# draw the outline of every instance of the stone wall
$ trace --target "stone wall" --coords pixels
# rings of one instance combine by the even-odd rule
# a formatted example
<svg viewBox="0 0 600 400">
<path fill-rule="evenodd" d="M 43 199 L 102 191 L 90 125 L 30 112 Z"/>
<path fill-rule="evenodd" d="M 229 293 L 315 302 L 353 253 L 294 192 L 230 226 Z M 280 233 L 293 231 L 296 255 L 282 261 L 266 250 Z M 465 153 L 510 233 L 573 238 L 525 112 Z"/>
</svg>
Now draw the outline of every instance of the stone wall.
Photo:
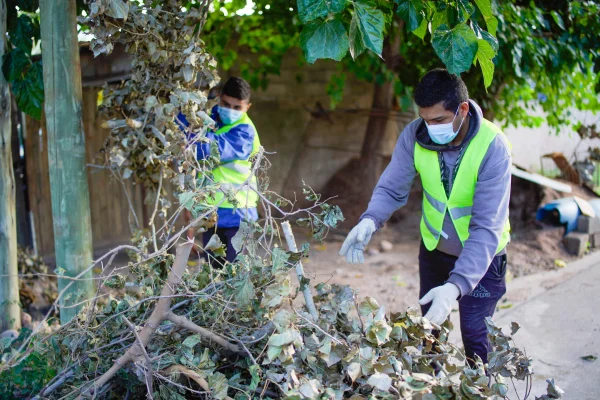
<svg viewBox="0 0 600 400">
<path fill-rule="evenodd" d="M 257 128 L 263 145 L 268 152 L 274 152 L 268 156 L 272 164 L 269 175 L 271 189 L 292 198 L 294 192 L 301 194 L 302 180 L 319 192 L 333 175 L 352 158 L 359 155 L 365 133 L 373 95 L 373 85 L 349 76 L 345 89 L 343 101 L 334 110 L 330 110 L 330 101 L 325 90 L 330 78 L 337 71 L 335 62 L 319 61 L 312 65 L 300 64 L 298 54 L 290 54 L 284 61 L 280 76 L 271 76 L 268 89 L 254 91 L 252 101 L 253 105 L 249 113 Z M 404 125 L 412 120 L 414 113 L 391 112 L 382 156 L 390 156 L 398 136 Z M 228 74 L 223 73 L 222 76 L 225 80 Z"/>
</svg>

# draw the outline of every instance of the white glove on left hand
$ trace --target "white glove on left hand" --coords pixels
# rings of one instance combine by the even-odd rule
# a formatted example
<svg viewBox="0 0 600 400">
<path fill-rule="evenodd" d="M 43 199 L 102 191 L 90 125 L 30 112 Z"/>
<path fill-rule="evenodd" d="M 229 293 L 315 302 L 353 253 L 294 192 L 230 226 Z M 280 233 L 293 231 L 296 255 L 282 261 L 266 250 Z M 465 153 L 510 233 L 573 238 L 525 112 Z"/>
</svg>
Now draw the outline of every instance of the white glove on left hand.
<svg viewBox="0 0 600 400">
<path fill-rule="evenodd" d="M 436 287 L 432 289 L 418 301 L 421 306 L 432 302 L 431 306 L 427 313 L 424 317 L 430 321 L 430 322 L 439 326 L 444 322 L 450 313 L 453 304 L 460 295 L 460 291 L 458 287 L 452 283 L 448 282 L 441 286 Z"/>
</svg>

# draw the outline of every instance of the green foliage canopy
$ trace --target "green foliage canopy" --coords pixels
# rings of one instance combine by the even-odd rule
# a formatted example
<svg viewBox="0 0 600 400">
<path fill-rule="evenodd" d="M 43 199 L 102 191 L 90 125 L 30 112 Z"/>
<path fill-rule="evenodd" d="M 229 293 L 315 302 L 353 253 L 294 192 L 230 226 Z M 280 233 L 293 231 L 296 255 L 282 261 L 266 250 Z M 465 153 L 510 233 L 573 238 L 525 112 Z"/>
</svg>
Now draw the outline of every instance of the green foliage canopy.
<svg viewBox="0 0 600 400">
<path fill-rule="evenodd" d="M 36 13 L 39 5 L 37 0 L 8 0 L 7 5 L 7 31 L 8 47 L 2 61 L 2 72 L 12 88 L 19 109 L 37 119 L 41 118 L 42 105 L 44 97 L 41 61 L 32 61 L 32 50 L 40 39 L 39 13 Z"/>
<path fill-rule="evenodd" d="M 366 0 L 328 2 L 321 0 L 278 1 L 260 0 L 247 4 L 245 0 L 214 1 L 205 28 L 207 45 L 225 71 L 236 66 L 255 88 L 266 88 L 270 76 L 280 72 L 283 59 L 293 48 L 301 48 L 307 62 L 328 58 L 340 61 L 338 72 L 331 80 L 327 90 L 333 107 L 343 99 L 345 82 L 349 74 L 377 84 L 393 80 L 399 108 L 411 107 L 412 90 L 423 73 L 432 68 L 444 66 L 454 73 L 461 74 L 468 84 L 471 95 L 489 115 L 507 125 L 539 126 L 543 122 L 556 129 L 572 124 L 571 109 L 598 111 L 599 69 L 598 40 L 600 4 L 593 1 L 571 1 L 561 0 L 524 2 L 520 1 L 466 0 L 398 0 L 394 2 Z M 7 4 L 9 51 L 3 59 L 2 71 L 10 83 L 20 109 L 36 118 L 40 118 L 43 93 L 41 61 L 32 60 L 32 50 L 39 40 L 38 0 L 9 0 Z M 390 69 L 381 57 L 384 43 L 399 35 L 398 59 Z M 181 1 L 181 6 L 188 10 L 201 7 L 202 1 Z M 250 55 L 237 51 L 240 47 L 248 49 Z M 83 9 L 83 2 L 78 0 L 78 9 Z"/>
<path fill-rule="evenodd" d="M 599 70 L 598 39 L 600 5 L 592 1 L 522 1 L 460 0 L 427 1 L 423 0 L 369 1 L 365 0 L 330 2 L 315 0 L 284 1 L 273 4 L 268 0 L 255 0 L 250 13 L 245 1 L 235 0 L 231 2 L 217 2 L 207 21 L 208 36 L 207 44 L 225 71 L 235 65 L 254 87 L 267 87 L 269 74 L 279 74 L 283 57 L 295 47 L 301 48 L 308 63 L 329 58 L 338 61 L 338 73 L 331 79 L 328 89 L 334 107 L 342 100 L 345 81 L 349 74 L 376 84 L 393 80 L 399 108 L 411 108 L 412 90 L 423 73 L 432 68 L 445 67 L 454 73 L 460 74 L 467 83 L 472 97 L 482 106 L 485 112 L 505 125 L 539 126 L 543 122 L 556 129 L 572 124 L 571 109 L 598 111 Z M 384 44 L 397 37 L 401 40 L 396 51 L 398 59 L 387 63 L 382 59 Z M 250 55 L 236 51 L 240 47 L 248 49 Z"/>
</svg>

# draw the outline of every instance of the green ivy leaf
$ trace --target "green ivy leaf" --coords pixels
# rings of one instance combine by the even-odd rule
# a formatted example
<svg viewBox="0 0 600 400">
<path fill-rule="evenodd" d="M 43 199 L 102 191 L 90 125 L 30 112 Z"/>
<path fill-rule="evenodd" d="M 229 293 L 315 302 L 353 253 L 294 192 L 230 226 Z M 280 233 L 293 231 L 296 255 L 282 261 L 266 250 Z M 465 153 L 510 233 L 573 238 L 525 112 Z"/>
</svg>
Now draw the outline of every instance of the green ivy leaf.
<svg viewBox="0 0 600 400">
<path fill-rule="evenodd" d="M 375 344 L 379 346 L 385 343 L 389 340 L 392 329 L 385 320 L 379 320 L 372 323 L 367 330 L 366 335 L 366 339 L 370 342 Z"/>
<path fill-rule="evenodd" d="M 188 336 L 183 342 L 182 345 L 187 348 L 192 349 L 198 344 L 202 342 L 202 337 L 197 334 L 196 334 Z"/>
<path fill-rule="evenodd" d="M 470 0 L 457 0 L 457 2 L 458 18 L 459 22 L 466 22 L 473 13 L 475 11 L 475 7 L 471 4 Z"/>
<path fill-rule="evenodd" d="M 511 322 L 511 335 L 517 334 L 515 333 L 520 329 L 520 325 L 516 322 L 512 321 L 514 322 Z"/>
<path fill-rule="evenodd" d="M 487 41 L 491 46 L 494 52 L 497 52 L 499 48 L 499 44 L 497 39 L 492 35 L 488 32 L 484 30 L 481 30 L 480 32 L 483 39 Z"/>
<path fill-rule="evenodd" d="M 325 59 L 330 58 L 339 61 L 345 56 L 349 48 L 348 35 L 341 21 L 336 19 L 331 21 L 315 22 L 305 25 L 300 35 L 300 42 L 306 58 L 309 63 L 313 63 L 318 59 Z"/>
<path fill-rule="evenodd" d="M 38 61 L 30 67 L 22 80 L 17 80 L 12 83 L 13 92 L 19 109 L 37 120 L 41 119 L 42 107 L 44 98 L 43 79 L 43 73 L 41 61 Z"/>
<path fill-rule="evenodd" d="M 325 208 L 321 216 L 323 222 L 327 227 L 334 228 L 337 226 L 338 222 L 345 221 L 341 210 L 338 206 L 330 206 Z"/>
<path fill-rule="evenodd" d="M 490 85 L 492 81 L 494 72 L 494 65 L 493 61 L 492 61 L 496 54 L 491 45 L 484 39 L 480 39 L 477 41 L 478 45 L 478 49 L 476 57 L 482 71 L 484 79 L 484 83 L 486 90 Z"/>
<path fill-rule="evenodd" d="M 2 69 L 4 75 L 6 80 L 11 83 L 17 80 L 23 79 L 24 76 L 31 62 L 30 58 L 24 51 L 19 48 L 15 47 L 8 53 L 3 56 Z"/>
<path fill-rule="evenodd" d="M 446 66 L 449 72 L 453 74 L 459 74 L 469 69 L 474 58 L 478 50 L 478 40 L 473 30 L 463 23 L 450 30 L 447 25 L 442 25 L 433 33 L 432 42 L 434 50 Z"/>
<path fill-rule="evenodd" d="M 392 385 L 392 379 L 388 375 L 383 373 L 376 372 L 370 376 L 366 383 L 380 390 L 384 391 L 388 391 Z"/>
<path fill-rule="evenodd" d="M 344 10 L 346 4 L 346 0 L 297 0 L 298 14 L 302 23 L 306 24 L 319 18 L 324 18 L 330 13 L 337 14 Z"/>
<path fill-rule="evenodd" d="M 291 281 L 289 275 L 280 281 L 270 285 L 265 289 L 263 293 L 263 297 L 261 303 L 261 307 L 265 307 L 270 308 L 278 306 L 282 302 L 283 298 L 290 295 Z"/>
<path fill-rule="evenodd" d="M 552 16 L 557 25 L 563 30 L 565 30 L 565 27 L 564 22 L 562 18 L 559 13 L 553 10 L 551 13 Z"/>
<path fill-rule="evenodd" d="M 282 347 L 276 346 L 269 346 L 267 352 L 267 357 L 269 361 L 273 361 L 274 360 L 280 355 L 282 351 Z"/>
<path fill-rule="evenodd" d="M 490 0 L 473 0 L 476 4 L 486 23 L 488 30 L 492 36 L 496 35 L 498 24 L 498 20 L 493 15 L 492 5 Z"/>
<path fill-rule="evenodd" d="M 346 372 L 352 381 L 353 382 L 357 380 L 361 375 L 362 374 L 361 369 L 361 364 L 357 362 L 353 362 L 348 365 Z"/>
<path fill-rule="evenodd" d="M 180 203 L 182 207 L 188 210 L 192 210 L 194 203 L 195 192 L 183 192 L 178 195 L 178 198 Z"/>
<path fill-rule="evenodd" d="M 352 58 L 355 59 L 361 54 L 363 53 L 366 48 L 361 35 L 359 24 L 359 19 L 355 14 L 351 21 L 349 32 L 349 47 Z"/>
<path fill-rule="evenodd" d="M 496 52 L 498 51 L 499 45 L 498 40 L 492 35 L 488 32 L 482 29 L 481 28 L 476 21 L 472 20 L 471 21 L 471 26 L 478 39 L 485 39 L 492 47 L 495 53 Z"/>
<path fill-rule="evenodd" d="M 238 230 L 231 240 L 231 244 L 237 253 L 241 252 L 243 248 L 246 241 L 252 240 L 254 230 L 246 221 L 242 221 Z"/>
<path fill-rule="evenodd" d="M 363 316 L 368 316 L 374 314 L 380 309 L 380 305 L 378 303 L 374 298 L 368 296 L 363 299 L 359 305 L 358 310 L 360 315 Z"/>
<path fill-rule="evenodd" d="M 218 400 L 222 400 L 227 397 L 228 385 L 227 379 L 225 375 L 219 372 L 215 372 L 213 375 L 209 376 L 208 381 L 211 391 L 211 396 Z"/>
<path fill-rule="evenodd" d="M 492 391 L 495 395 L 500 396 L 504 398 L 508 392 L 508 385 L 507 385 L 503 383 L 494 383 L 492 386 Z"/>
<path fill-rule="evenodd" d="M 260 375 L 261 370 L 259 366 L 257 365 L 252 365 L 247 369 L 250 371 L 252 379 L 250 384 L 249 387 L 250 390 L 255 390 L 258 386 L 261 380 Z"/>
<path fill-rule="evenodd" d="M 354 58 L 364 51 L 364 49 L 368 49 L 372 51 L 377 55 L 381 55 L 383 43 L 384 16 L 382 11 L 365 3 L 357 2 L 354 5 L 354 14 L 351 22 L 350 33 L 350 40 L 353 45 L 350 50 Z"/>
<path fill-rule="evenodd" d="M 447 9 L 435 12 L 432 18 L 431 23 L 431 31 L 432 33 L 436 31 L 438 27 L 445 24 L 446 25 L 450 25 L 448 13 Z"/>
<path fill-rule="evenodd" d="M 485 20 L 489 31 L 491 35 L 495 36 L 497 31 L 498 25 L 498 21 L 496 17 L 492 16 L 491 18 Z"/>
<path fill-rule="evenodd" d="M 242 284 L 239 288 L 235 296 L 236 301 L 239 306 L 244 306 L 250 303 L 252 299 L 256 298 L 255 288 L 251 280 L 248 277 Z"/>
<path fill-rule="evenodd" d="M 122 0 L 109 0 L 107 9 L 105 13 L 106 15 L 116 19 L 126 20 L 129 12 L 129 3 L 125 2 Z"/>
<path fill-rule="evenodd" d="M 427 31 L 428 26 L 428 22 L 427 19 L 423 19 L 420 26 L 415 30 L 413 32 L 411 32 L 424 41 L 424 38 Z"/>
<path fill-rule="evenodd" d="M 124 276 L 120 274 L 116 274 L 107 279 L 104 284 L 106 286 L 113 289 L 121 289 L 125 286 L 126 280 Z"/>
<path fill-rule="evenodd" d="M 33 37 L 36 36 L 36 30 L 39 31 L 33 21 L 28 15 L 23 13 L 19 16 L 13 29 L 9 33 L 10 41 L 13 46 L 19 48 L 27 54 L 30 55 L 33 47 Z"/>
<path fill-rule="evenodd" d="M 301 340 L 301 336 L 299 332 L 295 330 L 289 329 L 280 334 L 273 334 L 268 341 L 268 345 L 273 346 L 280 347 L 288 345 L 300 340 Z"/>
<path fill-rule="evenodd" d="M 492 16 L 492 8 L 491 1 L 489 0 L 474 0 L 474 1 L 483 17 L 487 18 Z"/>
<path fill-rule="evenodd" d="M 424 19 L 423 10 L 425 6 L 423 0 L 395 0 L 398 5 L 397 12 L 400 17 L 404 20 L 409 31 L 414 31 L 418 29 L 422 23 Z"/>
</svg>

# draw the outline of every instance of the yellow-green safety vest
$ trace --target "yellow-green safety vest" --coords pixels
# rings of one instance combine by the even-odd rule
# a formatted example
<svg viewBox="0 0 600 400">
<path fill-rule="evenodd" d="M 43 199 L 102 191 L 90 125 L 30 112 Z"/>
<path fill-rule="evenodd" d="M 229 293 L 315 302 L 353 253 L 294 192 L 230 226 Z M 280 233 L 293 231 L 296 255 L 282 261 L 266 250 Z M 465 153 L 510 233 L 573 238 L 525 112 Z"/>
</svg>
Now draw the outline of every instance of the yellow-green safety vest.
<svg viewBox="0 0 600 400">
<path fill-rule="evenodd" d="M 210 205 L 217 205 L 221 208 L 252 208 L 257 206 L 258 202 L 258 195 L 254 189 L 257 189 L 257 181 L 256 176 L 252 176 L 249 182 L 245 184 L 252 171 L 252 164 L 249 160 L 250 157 L 258 152 L 260 147 L 260 141 L 255 127 L 253 123 L 245 112 L 241 119 L 230 125 L 225 125 L 216 131 L 214 135 L 220 135 L 225 134 L 237 125 L 244 124 L 251 125 L 255 132 L 253 143 L 252 152 L 249 158 L 244 160 L 236 160 L 221 164 L 212 170 L 215 183 L 220 183 L 221 190 L 216 192 L 213 199 L 208 199 L 207 203 Z M 223 193 L 228 190 L 232 191 L 236 191 L 235 198 L 238 203 L 237 206 L 231 203 Z"/>
<path fill-rule="evenodd" d="M 490 145 L 498 134 L 503 135 L 500 129 L 488 120 L 482 119 L 482 123 L 478 133 L 470 141 L 462 158 L 448 199 L 442 181 L 438 152 L 426 149 L 415 143 L 414 161 L 416 169 L 421 177 L 423 189 L 423 213 L 420 224 L 421 235 L 426 248 L 431 251 L 437 247 L 442 231 L 445 215 L 449 214 L 463 247 L 469 236 L 469 227 L 473 202 L 480 166 Z M 510 225 L 507 217 L 496 253 L 500 252 L 510 242 Z"/>
</svg>

